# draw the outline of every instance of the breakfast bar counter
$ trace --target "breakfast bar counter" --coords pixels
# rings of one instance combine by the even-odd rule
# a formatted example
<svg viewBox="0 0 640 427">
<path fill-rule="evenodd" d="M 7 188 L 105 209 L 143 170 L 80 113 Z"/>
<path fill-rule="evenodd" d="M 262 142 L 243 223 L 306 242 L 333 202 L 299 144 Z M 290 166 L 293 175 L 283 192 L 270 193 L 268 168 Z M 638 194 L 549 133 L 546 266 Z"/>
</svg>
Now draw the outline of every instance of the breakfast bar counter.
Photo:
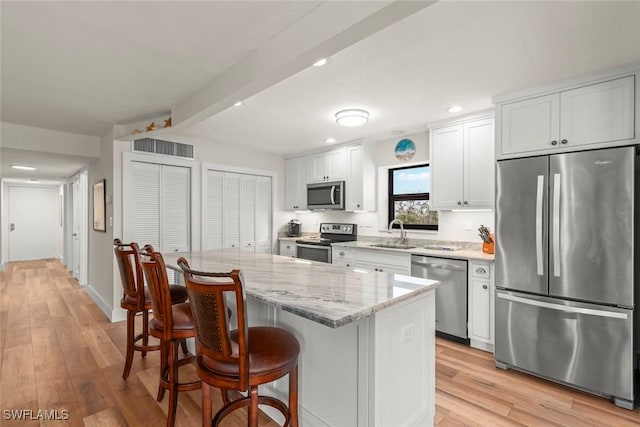
<svg viewBox="0 0 640 427">
<path fill-rule="evenodd" d="M 272 325 L 282 327 L 293 332 L 301 343 L 299 390 L 300 426 L 413 426 L 432 425 L 435 408 L 435 288 L 439 282 L 383 272 L 360 272 L 334 265 L 273 255 L 231 250 L 167 253 L 164 260 L 169 268 L 177 270 L 177 258 L 184 256 L 194 270 L 227 272 L 237 268 L 242 271 L 246 290 L 249 325 Z M 286 400 L 287 384 L 286 378 L 264 387 L 261 392 Z M 278 414 L 267 412 L 267 413 L 279 422 Z M 179 283 L 182 274 L 176 274 Z"/>
</svg>

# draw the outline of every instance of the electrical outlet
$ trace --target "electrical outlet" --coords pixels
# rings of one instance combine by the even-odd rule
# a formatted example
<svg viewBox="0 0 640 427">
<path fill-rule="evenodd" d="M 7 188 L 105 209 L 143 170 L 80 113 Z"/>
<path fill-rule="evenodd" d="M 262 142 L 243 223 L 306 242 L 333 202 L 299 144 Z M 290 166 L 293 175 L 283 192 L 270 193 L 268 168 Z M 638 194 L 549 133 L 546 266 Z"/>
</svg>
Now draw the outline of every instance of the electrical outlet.
<svg viewBox="0 0 640 427">
<path fill-rule="evenodd" d="M 404 343 L 410 341 L 414 338 L 414 331 L 415 329 L 413 324 L 405 326 L 401 329 L 401 342 Z"/>
</svg>

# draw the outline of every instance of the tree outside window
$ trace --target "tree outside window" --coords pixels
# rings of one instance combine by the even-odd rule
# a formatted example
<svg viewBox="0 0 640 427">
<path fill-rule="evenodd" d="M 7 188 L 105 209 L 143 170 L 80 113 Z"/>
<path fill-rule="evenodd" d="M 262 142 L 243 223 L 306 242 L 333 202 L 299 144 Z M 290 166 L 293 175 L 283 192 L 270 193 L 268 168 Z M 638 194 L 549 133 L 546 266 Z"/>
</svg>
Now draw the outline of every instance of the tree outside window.
<svg viewBox="0 0 640 427">
<path fill-rule="evenodd" d="M 398 219 L 402 221 L 405 229 L 438 230 L 438 212 L 429 210 L 430 169 L 428 164 L 415 166 L 395 168 L 389 170 L 389 193 L 388 197 L 389 203 L 389 220 Z M 400 228 L 395 223 L 393 228 Z"/>
</svg>

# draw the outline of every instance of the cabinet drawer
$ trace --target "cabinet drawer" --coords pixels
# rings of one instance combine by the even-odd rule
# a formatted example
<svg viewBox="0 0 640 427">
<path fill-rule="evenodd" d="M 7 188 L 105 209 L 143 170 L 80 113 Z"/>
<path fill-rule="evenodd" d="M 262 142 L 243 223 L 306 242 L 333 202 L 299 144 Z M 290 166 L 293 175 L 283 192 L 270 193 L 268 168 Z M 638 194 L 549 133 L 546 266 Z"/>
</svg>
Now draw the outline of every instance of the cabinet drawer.
<svg viewBox="0 0 640 427">
<path fill-rule="evenodd" d="M 479 278 L 489 280 L 491 276 L 490 272 L 490 268 L 489 264 L 479 263 L 471 263 L 471 271 L 472 277 L 477 278 Z"/>
<path fill-rule="evenodd" d="M 388 266 L 409 271 L 411 264 L 411 254 L 397 253 L 392 251 L 359 249 L 356 256 L 358 263 L 366 263 L 381 266 Z"/>
<path fill-rule="evenodd" d="M 355 258 L 355 254 L 353 249 L 340 247 L 336 247 L 332 248 L 332 263 L 349 262 L 353 262 Z"/>
<path fill-rule="evenodd" d="M 279 254 L 283 256 L 296 257 L 296 246 L 295 242 L 289 241 L 280 241 L 279 246 Z"/>
</svg>

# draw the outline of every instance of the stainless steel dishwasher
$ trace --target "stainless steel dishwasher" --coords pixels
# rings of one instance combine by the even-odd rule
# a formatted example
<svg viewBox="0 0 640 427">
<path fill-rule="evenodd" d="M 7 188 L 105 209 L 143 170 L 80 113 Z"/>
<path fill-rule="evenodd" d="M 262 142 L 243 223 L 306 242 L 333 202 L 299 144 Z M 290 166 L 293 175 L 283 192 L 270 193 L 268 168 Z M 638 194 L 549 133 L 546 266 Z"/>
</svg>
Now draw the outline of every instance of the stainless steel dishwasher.
<svg viewBox="0 0 640 427">
<path fill-rule="evenodd" d="M 440 335 L 468 343 L 467 324 L 467 261 L 423 256 L 412 255 L 411 268 L 411 276 L 441 281 L 441 285 L 436 290 L 436 332 Z"/>
</svg>

